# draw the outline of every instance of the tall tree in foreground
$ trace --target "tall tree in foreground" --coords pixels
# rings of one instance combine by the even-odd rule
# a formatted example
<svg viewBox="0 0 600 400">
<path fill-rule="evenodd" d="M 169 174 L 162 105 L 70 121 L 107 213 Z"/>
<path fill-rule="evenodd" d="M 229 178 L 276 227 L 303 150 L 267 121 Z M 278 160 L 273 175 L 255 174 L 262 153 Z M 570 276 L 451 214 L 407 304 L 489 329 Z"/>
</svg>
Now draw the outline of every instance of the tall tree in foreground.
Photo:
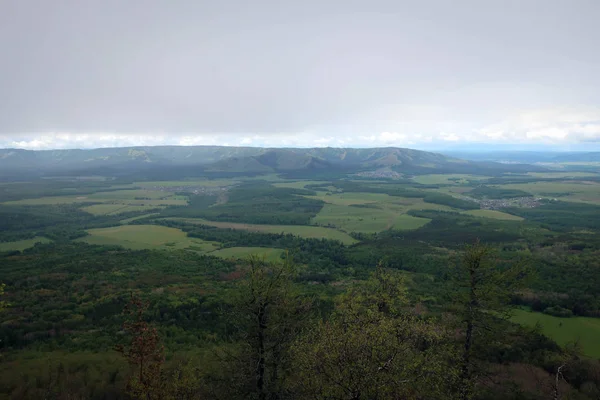
<svg viewBox="0 0 600 400">
<path fill-rule="evenodd" d="M 133 372 L 128 382 L 127 387 L 129 395 L 135 399 L 141 399 L 150 400 L 163 398 L 163 383 L 161 377 L 161 370 L 164 360 L 164 348 L 160 343 L 160 339 L 156 329 L 145 320 L 145 313 L 149 304 L 132 294 L 129 302 L 123 311 L 126 317 L 123 328 L 131 337 L 129 343 L 125 346 L 117 346 L 117 350 L 125 357 L 133 368 Z"/>
<path fill-rule="evenodd" d="M 418 318 L 405 309 L 404 285 L 399 275 L 379 267 L 369 281 L 353 288 L 346 294 L 340 297 L 335 310 L 329 319 L 321 323 L 295 343 L 294 351 L 297 379 L 294 383 L 298 398 L 355 400 L 362 399 L 447 399 L 447 382 L 452 380 L 453 371 L 447 360 L 446 331 L 432 321 Z"/>
<path fill-rule="evenodd" d="M 295 266 L 290 256 L 286 255 L 285 259 L 280 262 L 272 263 L 256 256 L 249 257 L 245 271 L 245 278 L 241 281 L 234 298 L 231 320 L 236 328 L 241 349 L 236 358 L 241 369 L 246 368 L 247 385 L 240 390 L 245 398 L 255 398 L 262 400 L 281 398 L 284 391 L 284 383 L 294 368 L 290 363 L 289 348 L 291 343 L 306 324 L 313 304 L 311 299 L 301 295 L 294 285 Z"/>
<path fill-rule="evenodd" d="M 510 299 L 515 290 L 523 283 L 523 278 L 527 275 L 522 263 L 516 263 L 509 267 L 500 268 L 497 263 L 493 249 L 477 241 L 472 245 L 466 246 L 462 258 L 453 271 L 452 297 L 459 319 L 459 325 L 463 334 L 460 362 L 460 371 L 458 387 L 459 398 L 463 400 L 472 399 L 475 393 L 478 376 L 478 372 L 482 370 L 482 366 L 478 364 L 474 355 L 480 352 L 481 346 L 490 344 L 503 334 L 498 331 L 499 321 L 506 320 L 510 317 Z"/>
</svg>

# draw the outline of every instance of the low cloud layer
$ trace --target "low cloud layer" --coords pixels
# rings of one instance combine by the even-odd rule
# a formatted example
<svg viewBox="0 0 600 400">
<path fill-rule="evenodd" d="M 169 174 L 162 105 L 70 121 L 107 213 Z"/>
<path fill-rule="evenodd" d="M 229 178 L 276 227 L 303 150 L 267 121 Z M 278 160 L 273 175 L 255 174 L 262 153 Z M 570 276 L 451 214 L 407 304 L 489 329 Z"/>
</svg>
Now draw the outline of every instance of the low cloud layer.
<svg viewBox="0 0 600 400">
<path fill-rule="evenodd" d="M 600 3 L 586 0 L 567 0 L 484 2 L 476 0 L 374 1 L 312 1 L 285 4 L 274 1 L 243 2 L 239 1 L 203 2 L 188 0 L 75 1 L 9 0 L 0 5 L 0 146 L 38 149 L 157 145 L 346 146 L 397 146 L 431 148 L 463 143 L 583 146 L 600 141 L 600 53 L 596 52 Z"/>
</svg>

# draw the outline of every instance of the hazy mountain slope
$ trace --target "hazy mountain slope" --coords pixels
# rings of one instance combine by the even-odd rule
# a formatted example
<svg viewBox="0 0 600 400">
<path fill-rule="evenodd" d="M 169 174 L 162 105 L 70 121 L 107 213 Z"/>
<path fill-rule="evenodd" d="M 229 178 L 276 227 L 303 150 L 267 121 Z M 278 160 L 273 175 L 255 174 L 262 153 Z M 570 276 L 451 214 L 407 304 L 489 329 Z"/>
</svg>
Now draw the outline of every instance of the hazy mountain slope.
<svg viewBox="0 0 600 400">
<path fill-rule="evenodd" d="M 445 156 L 441 154 L 402 148 L 377 148 L 363 149 L 341 148 L 311 148 L 307 149 L 210 146 L 157 146 L 155 147 L 140 147 L 36 151 L 12 149 L 0 149 L 0 174 L 6 174 L 17 171 L 33 174 L 45 175 L 59 173 L 84 173 L 109 174 L 123 172 L 169 170 L 192 171 L 195 175 L 203 171 L 212 172 L 235 173 L 256 173 L 323 170 L 337 170 L 351 172 L 367 171 L 387 167 L 402 173 L 438 173 L 442 172 L 481 173 L 506 172 L 539 169 L 538 167 L 469 161 Z"/>
</svg>

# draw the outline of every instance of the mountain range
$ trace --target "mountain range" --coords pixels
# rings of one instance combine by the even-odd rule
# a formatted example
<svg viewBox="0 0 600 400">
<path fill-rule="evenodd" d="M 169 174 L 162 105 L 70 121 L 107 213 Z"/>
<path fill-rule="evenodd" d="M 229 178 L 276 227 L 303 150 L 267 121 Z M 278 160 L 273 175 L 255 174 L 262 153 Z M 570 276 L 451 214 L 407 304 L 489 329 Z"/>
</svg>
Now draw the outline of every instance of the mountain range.
<svg viewBox="0 0 600 400">
<path fill-rule="evenodd" d="M 0 149 L 0 175 L 12 175 L 16 173 L 34 175 L 78 174 L 89 173 L 99 174 L 108 173 L 123 174 L 128 172 L 172 169 L 197 173 L 260 173 L 302 171 L 342 171 L 350 173 L 378 170 L 382 168 L 396 172 L 413 174 L 441 172 L 464 173 L 516 172 L 540 168 L 523 165 L 509 165 L 484 161 L 469 161 L 436 153 L 396 147 L 359 149 L 353 148 L 276 148 L 209 146 L 152 146 L 144 147 L 103 148 L 86 150 L 80 149 L 38 151 L 18 149 Z"/>
</svg>

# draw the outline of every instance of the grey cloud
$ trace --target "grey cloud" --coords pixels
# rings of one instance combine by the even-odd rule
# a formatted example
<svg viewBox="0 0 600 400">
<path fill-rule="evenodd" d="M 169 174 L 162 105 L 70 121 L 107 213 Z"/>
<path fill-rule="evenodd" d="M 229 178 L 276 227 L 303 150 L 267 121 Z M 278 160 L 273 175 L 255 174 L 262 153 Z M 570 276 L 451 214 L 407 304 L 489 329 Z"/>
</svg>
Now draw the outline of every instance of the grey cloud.
<svg viewBox="0 0 600 400">
<path fill-rule="evenodd" d="M 600 55 L 598 51 L 600 3 L 594 0 L 420 1 L 284 1 L 106 0 L 4 0 L 0 4 L 0 132 L 15 134 L 30 132 L 181 132 L 260 134 L 291 133 L 312 130 L 358 133 L 400 129 L 407 120 L 411 130 L 477 129 L 520 109 L 583 104 L 600 105 Z M 415 109 L 433 111 L 420 117 Z"/>
</svg>

